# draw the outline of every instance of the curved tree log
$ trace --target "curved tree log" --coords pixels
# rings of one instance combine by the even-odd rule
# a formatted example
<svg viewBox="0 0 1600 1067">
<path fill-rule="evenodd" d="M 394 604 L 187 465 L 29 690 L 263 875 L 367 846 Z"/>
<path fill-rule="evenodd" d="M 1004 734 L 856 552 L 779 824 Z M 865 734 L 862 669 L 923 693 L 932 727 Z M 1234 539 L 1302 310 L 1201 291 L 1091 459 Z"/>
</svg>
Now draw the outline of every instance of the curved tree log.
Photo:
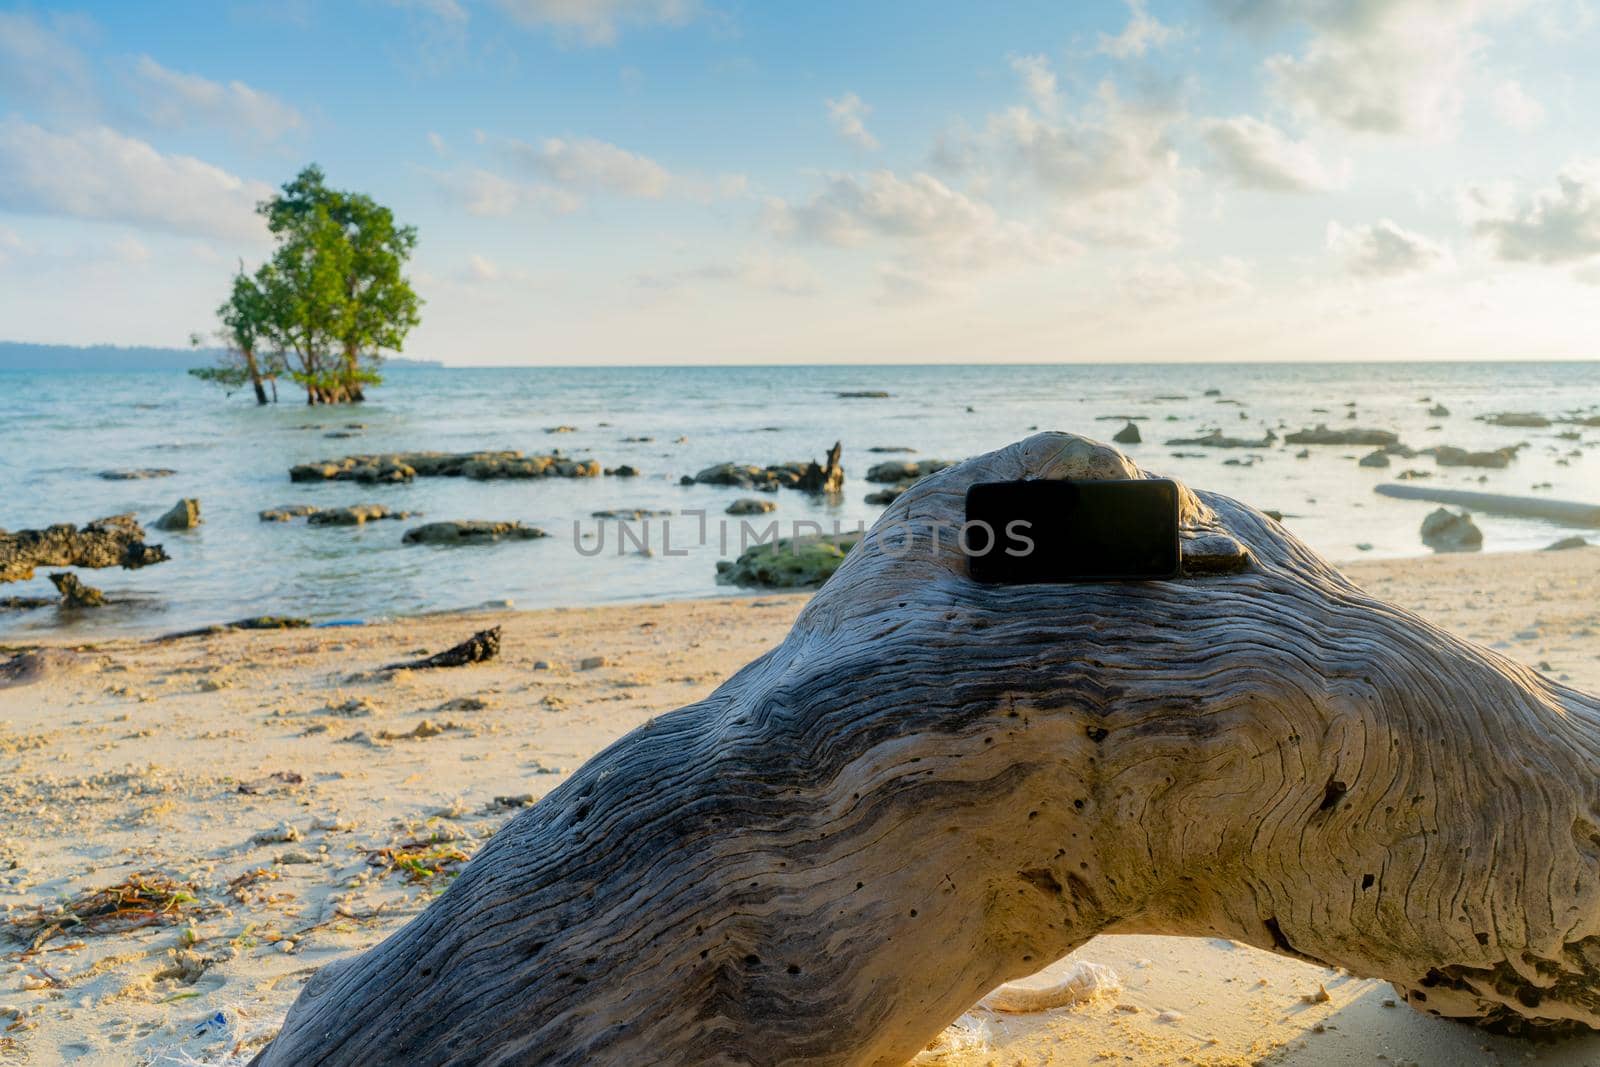
<svg viewBox="0 0 1600 1067">
<path fill-rule="evenodd" d="M 1138 476 L 1120 452 L 1075 436 L 1044 433 L 926 479 L 904 493 L 802 612 L 787 639 L 698 703 L 658 718 L 615 743 L 499 832 L 436 903 L 381 945 L 314 975 L 261 1064 L 448 1063 L 901 1063 L 995 985 L 1034 972 L 1100 932 L 1218 936 L 1394 982 L 1417 1009 L 1513 1028 L 1600 1027 L 1600 703 L 1364 593 L 1262 513 L 1216 494 L 1182 492 L 1186 571 L 1213 574 L 1160 582 L 986 588 L 970 581 L 949 528 L 961 522 L 965 487 L 983 479 Z M 942 548 L 902 552 L 900 530 L 946 527 Z"/>
</svg>

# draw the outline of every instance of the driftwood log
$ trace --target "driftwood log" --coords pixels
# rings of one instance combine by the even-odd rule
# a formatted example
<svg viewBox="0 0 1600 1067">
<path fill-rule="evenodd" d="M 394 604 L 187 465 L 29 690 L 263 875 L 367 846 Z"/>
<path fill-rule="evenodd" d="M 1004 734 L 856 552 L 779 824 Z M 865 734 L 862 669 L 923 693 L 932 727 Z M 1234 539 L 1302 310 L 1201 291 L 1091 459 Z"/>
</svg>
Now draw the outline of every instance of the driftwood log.
<svg viewBox="0 0 1600 1067">
<path fill-rule="evenodd" d="M 35 566 L 73 566 L 87 568 L 121 567 L 133 569 L 165 561 L 169 558 L 160 545 L 149 545 L 144 542 L 145 533 L 131 513 L 96 520 L 80 528 L 71 524 L 57 524 L 40 530 L 0 531 L 0 582 L 25 581 L 33 578 Z"/>
<path fill-rule="evenodd" d="M 991 988 L 1040 969 L 1100 932 L 1217 936 L 1393 982 L 1416 1009 L 1512 1029 L 1600 1027 L 1600 702 L 1449 634 L 1360 590 L 1261 512 L 1215 494 L 1182 491 L 1186 578 L 1161 582 L 988 588 L 971 582 L 952 537 L 969 483 L 994 479 L 1139 475 L 1117 450 L 1066 434 L 1041 434 L 918 482 L 897 501 L 801 613 L 788 637 L 700 702 L 656 719 L 612 745 L 495 836 L 425 913 L 370 952 L 326 967 L 310 980 L 260 1064 L 450 1063 L 895 1064 L 908 1058 Z M 903 531 L 946 527 L 942 548 L 905 550 Z"/>
</svg>

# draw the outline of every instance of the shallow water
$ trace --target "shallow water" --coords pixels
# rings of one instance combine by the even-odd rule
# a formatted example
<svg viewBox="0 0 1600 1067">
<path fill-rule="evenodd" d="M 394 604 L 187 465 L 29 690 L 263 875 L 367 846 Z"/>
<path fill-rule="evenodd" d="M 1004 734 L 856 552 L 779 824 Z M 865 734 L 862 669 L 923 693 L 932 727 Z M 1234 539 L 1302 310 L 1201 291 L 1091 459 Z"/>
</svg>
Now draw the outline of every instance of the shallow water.
<svg viewBox="0 0 1600 1067">
<path fill-rule="evenodd" d="M 205 524 L 193 532 L 152 532 L 173 560 L 141 571 L 97 570 L 87 580 L 126 603 L 88 612 L 0 612 L 0 631 L 161 631 L 271 612 L 338 620 L 468 607 L 506 598 L 525 608 L 717 594 L 715 561 L 738 552 L 737 523 L 725 555 L 715 535 L 697 546 L 698 519 L 676 518 L 666 547 L 659 520 L 648 528 L 653 556 L 620 545 L 609 522 L 602 554 L 581 555 L 572 526 L 593 533 L 591 512 L 604 509 L 707 509 L 713 521 L 742 490 L 676 484 L 680 476 L 724 460 L 763 463 L 818 457 L 837 438 L 850 479 L 840 499 L 828 501 L 785 490 L 767 521 L 869 524 L 882 509 L 864 504 L 866 468 L 883 459 L 965 456 L 1004 445 L 1038 426 L 1110 438 L 1122 425 L 1096 417 L 1138 414 L 1145 442 L 1126 449 L 1141 465 L 1285 514 L 1289 528 L 1334 560 L 1424 554 L 1417 528 L 1432 504 L 1379 497 L 1371 489 L 1409 467 L 1434 471 L 1432 458 L 1397 459 L 1387 471 L 1356 466 L 1366 448 L 1314 447 L 1305 461 L 1283 445 L 1259 451 L 1167 447 L 1161 442 L 1215 428 L 1243 438 L 1316 424 L 1393 429 L 1414 449 L 1442 443 L 1477 449 L 1529 442 L 1507 471 L 1441 468 L 1424 484 L 1600 502 L 1600 430 L 1585 429 L 1579 442 L 1556 438 L 1573 426 L 1509 430 L 1473 419 L 1493 411 L 1600 412 L 1600 363 L 642 368 L 395 368 L 366 405 L 308 409 L 285 390 L 283 404 L 261 408 L 180 374 L 0 373 L 0 527 L 18 529 L 134 511 L 148 526 L 182 496 L 199 497 Z M 429 477 L 406 485 L 290 484 L 292 463 L 373 451 L 515 449 L 536 453 L 555 449 L 641 469 L 642 477 L 487 481 Z M 401 533 L 416 522 L 451 518 L 524 520 L 551 531 L 546 540 L 456 548 L 401 545 Z M 300 501 L 325 507 L 372 502 L 425 513 L 425 519 L 340 528 L 260 522 L 258 510 Z M 1480 515 L 1487 551 L 1535 548 L 1573 531 L 1546 522 Z M 173 467 L 173 477 L 112 483 L 94 476 L 100 469 Z M 43 568 L 36 580 L 0 587 L 0 595 L 53 596 Z M 837 399 L 839 391 L 887 389 L 889 399 Z M 871 446 L 909 446 L 915 456 L 868 454 Z M 365 424 L 352 438 L 328 439 L 350 422 Z M 1449 418 L 1429 418 L 1430 401 L 1447 405 Z M 561 423 L 579 427 L 575 433 L 546 434 Z"/>
</svg>

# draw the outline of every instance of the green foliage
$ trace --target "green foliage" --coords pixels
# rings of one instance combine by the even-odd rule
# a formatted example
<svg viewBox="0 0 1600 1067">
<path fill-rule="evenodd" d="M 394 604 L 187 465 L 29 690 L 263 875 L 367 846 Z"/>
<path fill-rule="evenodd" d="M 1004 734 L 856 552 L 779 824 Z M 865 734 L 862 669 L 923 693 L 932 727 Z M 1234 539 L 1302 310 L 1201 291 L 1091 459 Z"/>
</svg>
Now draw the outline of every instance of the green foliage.
<svg viewBox="0 0 1600 1067">
<path fill-rule="evenodd" d="M 414 227 L 396 225 L 392 212 L 366 195 L 330 189 L 320 168 L 310 165 L 257 209 L 278 244 L 271 258 L 252 275 L 236 274 L 231 295 L 217 312 L 232 348 L 250 355 L 249 364 L 261 360 L 260 369 L 245 369 L 245 376 L 286 374 L 306 389 L 308 403 L 360 400 L 363 386 L 380 382 L 378 367 L 385 351 L 400 351 L 407 335 L 419 322 L 421 303 L 402 272 L 417 242 Z M 211 380 L 232 381 L 237 367 L 206 368 Z"/>
</svg>

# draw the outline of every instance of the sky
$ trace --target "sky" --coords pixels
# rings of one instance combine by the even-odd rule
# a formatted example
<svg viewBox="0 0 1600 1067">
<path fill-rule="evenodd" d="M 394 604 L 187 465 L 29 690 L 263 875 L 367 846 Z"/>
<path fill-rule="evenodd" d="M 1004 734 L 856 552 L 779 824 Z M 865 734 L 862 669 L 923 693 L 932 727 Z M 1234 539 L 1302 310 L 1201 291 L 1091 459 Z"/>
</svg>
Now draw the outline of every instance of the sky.
<svg viewBox="0 0 1600 1067">
<path fill-rule="evenodd" d="M 1176 361 L 1596 358 L 1600 336 L 1600 4 L 1593 0 L 1102 0 L 1035 2 L 664 0 L 268 0 L 8 6 L 0 0 L 0 340 L 183 346 L 192 332 L 210 333 L 233 271 L 262 262 L 272 247 L 253 206 L 311 161 L 338 187 L 368 192 L 420 231 L 410 275 L 426 304 L 404 354 L 456 364 Z"/>
</svg>

